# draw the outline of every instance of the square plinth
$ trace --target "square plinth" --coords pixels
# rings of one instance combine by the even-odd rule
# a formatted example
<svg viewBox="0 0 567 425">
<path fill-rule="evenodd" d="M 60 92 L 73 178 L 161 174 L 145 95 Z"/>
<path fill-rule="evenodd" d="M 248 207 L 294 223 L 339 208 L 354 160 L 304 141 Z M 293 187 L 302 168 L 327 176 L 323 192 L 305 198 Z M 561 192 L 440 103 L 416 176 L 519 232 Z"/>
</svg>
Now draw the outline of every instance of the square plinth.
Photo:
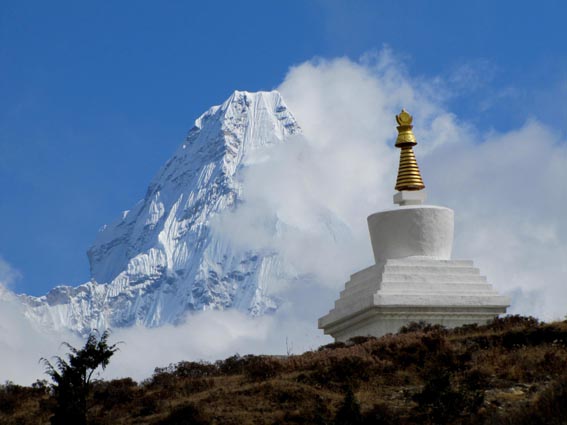
<svg viewBox="0 0 567 425">
<path fill-rule="evenodd" d="M 372 336 L 379 337 L 389 333 L 395 333 L 403 326 L 413 322 L 423 321 L 433 324 L 439 324 L 449 328 L 470 324 L 483 324 L 504 313 L 509 305 L 509 299 L 498 294 L 474 266 L 472 261 L 459 260 L 407 259 L 386 260 L 383 264 L 370 267 L 352 275 L 332 310 L 326 315 L 319 319 L 319 327 L 338 341 L 345 341 L 355 336 Z"/>
<path fill-rule="evenodd" d="M 393 197 L 393 203 L 401 206 L 408 205 L 420 205 L 424 203 L 426 199 L 427 195 L 424 189 L 417 191 L 400 191 L 396 193 Z"/>
</svg>

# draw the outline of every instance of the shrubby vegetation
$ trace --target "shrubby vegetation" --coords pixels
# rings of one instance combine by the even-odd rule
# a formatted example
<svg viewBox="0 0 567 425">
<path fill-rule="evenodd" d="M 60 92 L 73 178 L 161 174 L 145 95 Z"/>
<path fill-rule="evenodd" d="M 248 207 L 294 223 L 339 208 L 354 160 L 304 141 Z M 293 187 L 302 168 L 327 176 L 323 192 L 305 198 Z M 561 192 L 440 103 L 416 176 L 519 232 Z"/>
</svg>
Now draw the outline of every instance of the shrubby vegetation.
<svg viewBox="0 0 567 425">
<path fill-rule="evenodd" d="M 57 356 L 55 365 L 46 359 L 41 359 L 46 367 L 46 373 L 53 379 L 51 409 L 53 414 L 50 418 L 51 425 L 87 425 L 87 412 L 93 374 L 99 367 L 103 369 L 107 366 L 111 357 L 117 349 L 116 345 L 109 345 L 107 341 L 109 334 L 107 330 L 101 336 L 95 331 L 89 335 L 83 348 L 78 349 L 67 343 L 64 343 L 70 351 L 67 356 L 68 360 Z"/>
<path fill-rule="evenodd" d="M 293 356 L 234 356 L 212 363 L 186 361 L 156 369 L 151 377 L 139 384 L 130 379 L 91 382 L 86 399 L 88 424 L 228 424 L 323 424 L 332 425 L 403 424 L 489 424 L 493 425 L 524 424 L 566 424 L 567 418 L 567 321 L 547 324 L 532 318 L 513 316 L 497 319 L 487 326 L 467 326 L 452 330 L 420 323 L 409 324 L 396 335 L 388 335 L 379 339 L 360 337 L 345 343 L 332 343 L 315 351 Z M 50 414 L 60 401 L 54 387 L 50 388 L 45 381 L 39 381 L 31 387 L 21 387 L 9 382 L 0 387 L 0 424 L 49 424 Z"/>
</svg>

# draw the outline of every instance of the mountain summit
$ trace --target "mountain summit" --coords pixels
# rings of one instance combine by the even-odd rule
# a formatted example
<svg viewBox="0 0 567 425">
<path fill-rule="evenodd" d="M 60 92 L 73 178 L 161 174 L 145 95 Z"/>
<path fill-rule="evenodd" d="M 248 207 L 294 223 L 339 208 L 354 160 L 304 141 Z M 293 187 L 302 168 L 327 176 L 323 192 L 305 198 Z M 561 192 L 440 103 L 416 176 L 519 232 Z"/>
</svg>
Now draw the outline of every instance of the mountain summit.
<svg viewBox="0 0 567 425">
<path fill-rule="evenodd" d="M 283 266 L 277 254 L 250 251 L 232 246 L 228 239 L 211 230 L 211 221 L 215 215 L 237 208 L 242 191 L 242 171 L 259 159 L 255 153 L 284 142 L 287 137 L 302 132 L 278 91 L 253 93 L 236 91 L 221 105 L 212 107 L 198 118 L 183 143 L 152 180 L 143 199 L 113 223 L 102 228 L 88 252 L 92 280 L 78 287 L 58 286 L 42 297 L 19 295 L 26 307 L 26 314 L 34 321 L 53 328 L 68 328 L 83 334 L 94 328 L 101 329 L 139 324 L 154 326 L 180 322 L 188 311 L 235 308 L 253 315 L 260 315 L 277 309 L 277 300 L 269 296 L 268 289 L 277 276 L 281 276 Z"/>
</svg>

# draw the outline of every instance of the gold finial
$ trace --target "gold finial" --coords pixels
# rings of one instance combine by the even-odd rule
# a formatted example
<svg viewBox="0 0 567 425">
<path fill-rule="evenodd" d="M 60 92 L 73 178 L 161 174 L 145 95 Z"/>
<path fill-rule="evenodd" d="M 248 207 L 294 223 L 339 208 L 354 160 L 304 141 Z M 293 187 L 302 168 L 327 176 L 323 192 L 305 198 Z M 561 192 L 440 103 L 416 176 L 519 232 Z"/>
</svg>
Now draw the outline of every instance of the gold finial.
<svg viewBox="0 0 567 425">
<path fill-rule="evenodd" d="M 404 109 L 403 108 L 400 114 L 396 116 L 396 120 L 399 126 L 400 125 L 411 125 L 413 120 L 413 117 Z"/>
<path fill-rule="evenodd" d="M 417 144 L 415 137 L 412 130 L 412 125 L 413 117 L 406 111 L 402 109 L 401 113 L 396 116 L 396 120 L 398 124 L 398 135 L 395 146 L 401 148 L 399 168 L 395 189 L 399 191 L 408 191 L 423 190 L 425 186 L 422 180 L 419 169 L 412 147 Z"/>
</svg>

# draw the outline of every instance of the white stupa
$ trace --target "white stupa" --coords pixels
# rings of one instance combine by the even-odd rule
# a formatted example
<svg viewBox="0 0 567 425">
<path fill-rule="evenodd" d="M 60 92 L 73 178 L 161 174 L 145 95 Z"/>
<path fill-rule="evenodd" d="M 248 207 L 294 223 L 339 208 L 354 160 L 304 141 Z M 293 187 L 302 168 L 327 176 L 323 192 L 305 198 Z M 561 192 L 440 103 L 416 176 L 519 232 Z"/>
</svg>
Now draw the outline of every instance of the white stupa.
<svg viewBox="0 0 567 425">
<path fill-rule="evenodd" d="M 372 214 L 367 218 L 375 261 L 374 265 L 351 275 L 333 309 L 319 320 L 319 328 L 339 341 L 345 341 L 355 336 L 379 336 L 395 332 L 408 323 L 420 321 L 452 327 L 475 323 L 482 324 L 505 312 L 509 304 L 509 299 L 498 294 L 470 260 L 451 260 L 454 224 L 454 211 L 445 207 L 422 205 L 426 196 L 422 179 L 412 148 L 417 144 L 412 131 L 412 116 L 403 110 L 396 118 L 399 132 L 396 144 L 401 150 L 401 155 L 394 202 L 398 208 Z"/>
</svg>

